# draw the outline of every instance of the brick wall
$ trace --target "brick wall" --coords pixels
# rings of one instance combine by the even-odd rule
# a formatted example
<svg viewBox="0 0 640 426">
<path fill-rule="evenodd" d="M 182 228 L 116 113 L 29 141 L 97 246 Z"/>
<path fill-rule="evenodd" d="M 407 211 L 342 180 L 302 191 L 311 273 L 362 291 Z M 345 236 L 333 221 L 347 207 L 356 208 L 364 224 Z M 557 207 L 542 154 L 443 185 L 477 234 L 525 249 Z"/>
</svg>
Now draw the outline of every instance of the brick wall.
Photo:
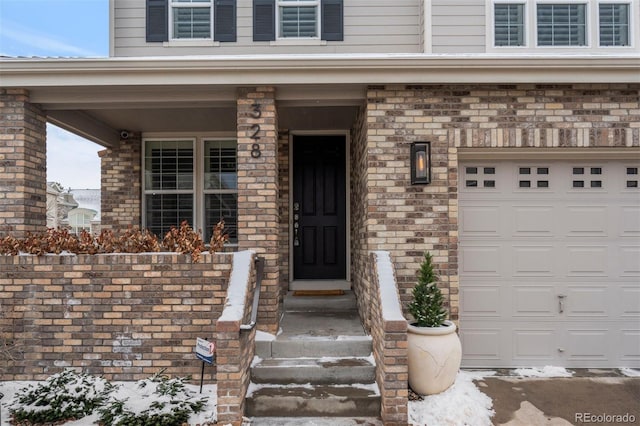
<svg viewBox="0 0 640 426">
<path fill-rule="evenodd" d="M 100 152 L 101 162 L 101 229 L 111 229 L 116 233 L 124 231 L 130 226 L 141 227 L 141 177 L 141 151 L 142 147 L 140 135 L 134 134 L 126 140 L 122 140 L 118 146 Z"/>
<path fill-rule="evenodd" d="M 201 365 L 193 355 L 196 337 L 213 338 L 215 331 L 215 323 L 224 305 L 232 254 L 203 254 L 200 262 L 193 264 L 186 255 L 161 253 L 157 254 L 130 254 L 59 256 L 0 256 L 0 338 L 6 346 L 0 354 L 0 380 L 40 380 L 66 367 L 80 368 L 92 374 L 102 375 L 111 380 L 138 380 L 165 368 L 169 375 L 199 377 Z M 205 378 L 209 382 L 215 378 L 215 369 L 207 367 Z"/>
<path fill-rule="evenodd" d="M 0 88 L 0 233 L 21 237 L 25 236 L 27 232 L 40 232 L 46 230 L 46 117 L 38 106 L 29 102 L 29 91 L 22 89 L 10 89 Z"/>
<path fill-rule="evenodd" d="M 278 156 L 277 114 L 275 104 L 275 89 L 271 87 L 239 88 L 237 102 L 238 154 L 238 245 L 240 250 L 254 249 L 265 261 L 265 268 L 259 312 L 259 325 L 266 331 L 273 333 L 278 331 L 280 290 L 279 243 Z M 254 144 L 259 144 L 260 154 L 256 159 L 252 154 Z M 250 138 L 254 133 L 259 139 Z M 259 105 L 259 113 L 254 105 Z"/>
<path fill-rule="evenodd" d="M 433 254 L 443 293 L 450 303 L 451 317 L 457 320 L 458 312 L 457 200 L 458 156 L 463 148 L 537 148 L 550 150 L 560 148 L 640 147 L 640 84 L 596 84 L 554 85 L 518 84 L 513 85 L 395 85 L 370 87 L 367 94 L 366 121 L 366 150 L 360 141 L 357 146 L 362 160 L 352 157 L 353 163 L 359 169 L 351 173 L 368 177 L 359 183 L 355 180 L 353 200 L 365 200 L 365 206 L 357 207 L 359 213 L 367 212 L 357 231 L 367 242 L 351 241 L 355 248 L 389 250 L 394 260 L 401 297 L 406 306 L 424 251 L 428 250 Z M 432 141 L 433 182 L 426 186 L 411 186 L 409 180 L 409 144 L 415 141 Z M 355 262 L 353 267 L 357 270 L 360 266 Z"/>
</svg>

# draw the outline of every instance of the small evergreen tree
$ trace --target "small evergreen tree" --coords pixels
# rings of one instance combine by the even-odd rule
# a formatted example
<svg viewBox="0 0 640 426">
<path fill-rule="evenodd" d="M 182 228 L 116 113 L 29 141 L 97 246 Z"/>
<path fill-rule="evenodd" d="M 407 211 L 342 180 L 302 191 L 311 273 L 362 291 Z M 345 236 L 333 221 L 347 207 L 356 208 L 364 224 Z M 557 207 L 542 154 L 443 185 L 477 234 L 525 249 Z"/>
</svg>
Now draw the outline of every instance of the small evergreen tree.
<svg viewBox="0 0 640 426">
<path fill-rule="evenodd" d="M 421 265 L 418 277 L 418 282 L 413 290 L 413 298 L 408 307 L 409 311 L 413 316 L 415 320 L 415 325 L 419 327 L 437 327 L 443 324 L 446 318 L 447 313 L 443 306 L 444 300 L 441 292 L 436 283 L 438 278 L 435 273 L 431 254 L 427 252 L 424 257 L 426 258 Z"/>
</svg>

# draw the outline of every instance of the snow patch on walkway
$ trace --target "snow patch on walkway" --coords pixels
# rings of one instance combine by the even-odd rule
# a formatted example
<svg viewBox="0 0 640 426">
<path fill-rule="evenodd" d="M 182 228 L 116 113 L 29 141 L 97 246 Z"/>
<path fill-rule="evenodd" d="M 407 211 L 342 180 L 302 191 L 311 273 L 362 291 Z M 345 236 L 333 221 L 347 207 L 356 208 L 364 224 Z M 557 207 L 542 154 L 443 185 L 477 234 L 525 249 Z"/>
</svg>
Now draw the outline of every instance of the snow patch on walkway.
<svg viewBox="0 0 640 426">
<path fill-rule="evenodd" d="M 573 377 L 573 372 L 569 371 L 562 367 L 550 366 L 545 366 L 541 368 L 522 368 L 514 370 L 514 374 L 524 377 L 538 377 L 543 378 L 566 377 Z"/>
</svg>

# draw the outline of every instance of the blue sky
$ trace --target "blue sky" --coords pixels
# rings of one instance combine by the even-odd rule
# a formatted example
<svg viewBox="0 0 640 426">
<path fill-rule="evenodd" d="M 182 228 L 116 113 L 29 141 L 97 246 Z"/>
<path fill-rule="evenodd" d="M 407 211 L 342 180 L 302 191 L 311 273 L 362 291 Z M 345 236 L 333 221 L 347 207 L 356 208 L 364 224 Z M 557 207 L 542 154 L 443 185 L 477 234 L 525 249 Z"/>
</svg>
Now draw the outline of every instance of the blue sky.
<svg viewBox="0 0 640 426">
<path fill-rule="evenodd" d="M 107 57 L 109 49 L 109 0 L 0 0 L 0 55 L 6 56 L 71 57 Z M 100 188 L 100 162 L 96 152 L 103 148 L 49 124 L 47 142 L 47 180 L 61 183 L 65 188 Z"/>
</svg>

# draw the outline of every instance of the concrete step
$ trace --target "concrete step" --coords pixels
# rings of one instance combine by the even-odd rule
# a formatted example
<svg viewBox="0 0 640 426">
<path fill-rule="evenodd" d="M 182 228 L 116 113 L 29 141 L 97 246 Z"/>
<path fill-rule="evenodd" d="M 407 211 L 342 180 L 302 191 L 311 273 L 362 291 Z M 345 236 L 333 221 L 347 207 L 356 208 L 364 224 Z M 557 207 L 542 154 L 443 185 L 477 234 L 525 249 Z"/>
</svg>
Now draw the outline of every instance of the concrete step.
<svg viewBox="0 0 640 426">
<path fill-rule="evenodd" d="M 370 336 L 340 336 L 340 338 L 290 339 L 280 338 L 280 335 L 276 340 L 256 342 L 256 355 L 262 359 L 273 358 L 315 358 L 338 357 L 368 357 L 372 352 L 372 341 Z"/>
<path fill-rule="evenodd" d="M 345 311 L 355 311 L 357 307 L 355 295 L 352 291 L 345 291 L 345 295 L 327 296 L 296 296 L 294 291 L 290 291 L 285 297 L 283 303 L 284 310 L 288 312 L 309 312 L 318 311 L 325 312 L 330 311 L 334 312 Z"/>
<path fill-rule="evenodd" d="M 380 394 L 376 384 L 350 386 L 346 385 L 259 385 L 251 382 L 246 402 L 246 414 L 251 417 L 375 417 L 379 415 L 380 409 Z"/>
<path fill-rule="evenodd" d="M 289 384 L 293 383 L 300 384 L 308 383 L 319 384 L 337 384 L 370 383 L 375 382 L 375 366 L 371 357 L 367 358 L 358 358 L 351 357 L 347 358 L 277 358 L 263 359 L 251 368 L 251 380 L 255 383 Z"/>
</svg>

